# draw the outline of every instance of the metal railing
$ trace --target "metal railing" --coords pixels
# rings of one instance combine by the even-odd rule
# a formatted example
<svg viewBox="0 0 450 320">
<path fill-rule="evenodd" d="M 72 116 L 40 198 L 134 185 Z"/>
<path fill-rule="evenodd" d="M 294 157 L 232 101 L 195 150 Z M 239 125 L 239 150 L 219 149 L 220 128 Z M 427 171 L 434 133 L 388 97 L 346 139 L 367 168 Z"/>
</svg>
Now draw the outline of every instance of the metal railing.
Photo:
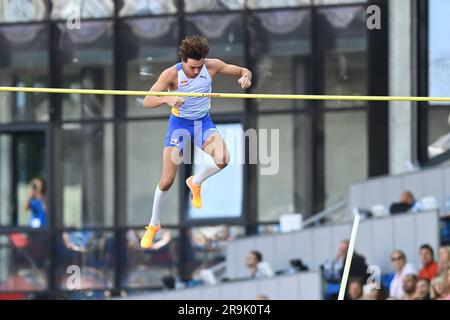
<svg viewBox="0 0 450 320">
<path fill-rule="evenodd" d="M 348 200 L 345 199 L 336 203 L 322 211 L 304 220 L 302 225 L 303 227 L 304 228 L 309 226 L 318 224 L 322 219 L 327 218 L 331 216 L 340 210 L 345 209 L 348 205 Z"/>
</svg>

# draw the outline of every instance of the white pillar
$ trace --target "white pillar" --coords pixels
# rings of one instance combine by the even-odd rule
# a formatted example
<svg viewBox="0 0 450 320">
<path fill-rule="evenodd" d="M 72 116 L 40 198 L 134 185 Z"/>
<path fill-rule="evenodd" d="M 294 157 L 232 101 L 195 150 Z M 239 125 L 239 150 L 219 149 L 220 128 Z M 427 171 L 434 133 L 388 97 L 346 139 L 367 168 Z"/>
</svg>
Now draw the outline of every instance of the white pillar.
<svg viewBox="0 0 450 320">
<path fill-rule="evenodd" d="M 415 92 L 413 84 L 414 79 L 415 61 L 414 49 L 413 6 L 416 1 L 408 0 L 389 1 L 389 94 L 399 96 L 403 95 L 410 96 Z M 414 143 L 413 136 L 413 132 L 414 128 L 413 103 L 409 102 L 398 102 L 392 101 L 389 105 L 389 160 L 390 174 L 396 174 L 408 171 L 407 163 L 412 160 Z"/>
</svg>

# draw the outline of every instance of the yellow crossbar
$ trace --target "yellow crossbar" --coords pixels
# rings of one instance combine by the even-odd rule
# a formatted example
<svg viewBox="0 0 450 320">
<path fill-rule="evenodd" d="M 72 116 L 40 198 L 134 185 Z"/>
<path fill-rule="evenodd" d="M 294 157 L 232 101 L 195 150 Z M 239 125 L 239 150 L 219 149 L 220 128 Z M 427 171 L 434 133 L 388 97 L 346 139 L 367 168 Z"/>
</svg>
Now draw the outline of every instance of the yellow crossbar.
<svg viewBox="0 0 450 320">
<path fill-rule="evenodd" d="M 270 99 L 277 100 L 281 99 L 286 100 L 340 100 L 353 101 L 357 100 L 362 101 L 412 101 L 445 102 L 450 102 L 450 97 L 428 97 L 406 96 L 359 96 L 337 95 L 305 95 L 283 94 L 256 94 L 234 93 L 197 93 L 175 92 L 157 92 L 141 91 L 119 90 L 107 90 L 85 89 L 50 88 L 13 87 L 0 87 L 0 92 L 16 92 L 39 93 L 79 94 L 110 95 L 145 96 L 167 96 L 190 97 L 232 98 L 245 99 Z"/>
</svg>

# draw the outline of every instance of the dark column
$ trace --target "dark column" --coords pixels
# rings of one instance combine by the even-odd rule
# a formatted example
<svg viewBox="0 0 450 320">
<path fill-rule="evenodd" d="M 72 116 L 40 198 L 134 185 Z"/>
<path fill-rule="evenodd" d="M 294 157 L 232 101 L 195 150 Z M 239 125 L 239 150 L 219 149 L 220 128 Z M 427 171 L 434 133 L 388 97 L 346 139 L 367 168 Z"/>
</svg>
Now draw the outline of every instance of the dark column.
<svg viewBox="0 0 450 320">
<path fill-rule="evenodd" d="M 371 0 L 367 5 L 376 5 L 380 7 L 381 11 L 381 29 L 368 30 L 368 69 L 369 73 L 368 86 L 368 95 L 389 95 L 388 60 L 389 53 L 388 50 L 388 1 L 384 0 Z M 368 106 L 368 176 L 372 177 L 389 174 L 389 103 L 386 101 L 369 101 Z"/>
</svg>

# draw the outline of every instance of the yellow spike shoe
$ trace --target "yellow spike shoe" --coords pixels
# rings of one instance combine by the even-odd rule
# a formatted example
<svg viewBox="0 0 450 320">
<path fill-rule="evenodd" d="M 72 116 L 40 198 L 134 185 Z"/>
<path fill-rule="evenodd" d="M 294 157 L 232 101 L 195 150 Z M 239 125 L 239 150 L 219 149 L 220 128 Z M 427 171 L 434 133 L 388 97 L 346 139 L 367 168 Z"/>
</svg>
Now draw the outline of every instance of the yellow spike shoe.
<svg viewBox="0 0 450 320">
<path fill-rule="evenodd" d="M 150 224 L 146 227 L 146 231 L 140 242 L 141 247 L 147 249 L 151 248 L 153 244 L 153 241 L 157 233 L 161 228 L 161 226 L 159 222 L 157 226 L 154 226 Z"/>
<path fill-rule="evenodd" d="M 201 185 L 194 184 L 193 180 L 194 176 L 190 176 L 186 181 L 187 186 L 190 188 L 191 192 L 191 197 L 193 206 L 198 209 L 202 207 L 201 190 Z"/>
</svg>

